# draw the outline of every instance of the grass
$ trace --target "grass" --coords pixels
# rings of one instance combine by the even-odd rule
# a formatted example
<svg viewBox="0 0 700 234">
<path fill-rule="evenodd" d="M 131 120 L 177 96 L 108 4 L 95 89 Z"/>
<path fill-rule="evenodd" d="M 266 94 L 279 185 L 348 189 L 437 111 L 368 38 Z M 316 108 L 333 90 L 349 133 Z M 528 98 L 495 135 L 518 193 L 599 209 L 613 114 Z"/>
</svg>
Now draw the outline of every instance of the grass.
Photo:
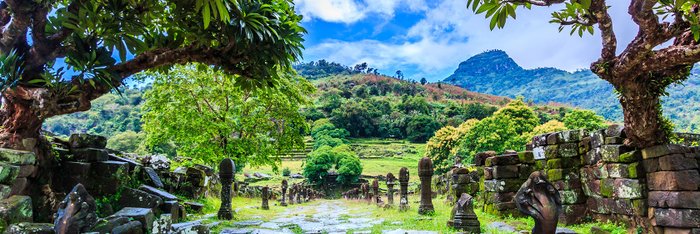
<svg viewBox="0 0 700 234">
<path fill-rule="evenodd" d="M 399 211 L 396 205 L 390 208 L 384 208 L 358 200 L 340 200 L 351 214 L 349 215 L 341 216 L 340 220 L 349 218 L 354 214 L 362 214 L 363 218 L 383 219 L 382 223 L 374 226 L 370 229 L 372 233 L 380 233 L 384 230 L 394 230 L 399 229 L 435 231 L 439 233 L 458 233 L 454 229 L 447 227 L 446 223 L 449 219 L 452 207 L 447 204 L 444 199 L 440 197 L 433 199 L 433 203 L 435 210 L 434 214 L 427 216 L 418 215 L 419 195 L 409 195 L 410 208 L 406 211 Z M 213 229 L 213 233 L 217 233 L 226 228 L 233 227 L 235 222 L 247 220 L 261 220 L 266 221 L 273 220 L 288 209 L 293 209 L 300 206 L 314 207 L 325 200 L 317 200 L 301 205 L 291 205 L 287 207 L 281 207 L 271 201 L 270 210 L 259 209 L 260 199 L 255 199 L 239 197 L 234 197 L 231 204 L 236 212 L 232 221 L 223 221 Z M 520 230 L 529 230 L 535 225 L 532 218 L 526 218 L 500 217 L 482 212 L 478 207 L 474 210 L 481 224 L 482 233 L 501 234 L 506 232 L 491 229 L 487 226 L 493 222 L 504 222 Z M 562 226 L 580 233 L 590 233 L 591 227 L 596 226 L 615 234 L 622 234 L 627 232 L 624 226 L 612 223 L 586 223 L 570 226 Z M 220 200 L 213 198 L 198 200 L 205 205 L 204 214 L 215 214 L 218 210 Z M 307 209 L 294 214 L 311 216 L 314 209 Z M 206 222 L 218 222 L 217 218 L 211 217 Z"/>
</svg>

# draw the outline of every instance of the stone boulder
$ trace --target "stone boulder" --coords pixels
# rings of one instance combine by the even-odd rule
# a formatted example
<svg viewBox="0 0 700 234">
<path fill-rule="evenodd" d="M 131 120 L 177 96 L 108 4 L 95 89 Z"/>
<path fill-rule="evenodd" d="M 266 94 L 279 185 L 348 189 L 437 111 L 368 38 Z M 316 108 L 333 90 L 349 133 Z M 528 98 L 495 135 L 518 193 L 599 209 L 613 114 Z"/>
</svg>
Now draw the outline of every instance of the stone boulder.
<svg viewBox="0 0 700 234">
<path fill-rule="evenodd" d="M 53 224 L 47 223 L 34 223 L 27 222 L 23 223 L 18 223 L 10 225 L 5 232 L 7 234 L 53 234 L 55 233 Z"/>
<path fill-rule="evenodd" d="M 69 145 L 71 149 L 84 148 L 92 148 L 105 149 L 107 142 L 107 138 L 103 136 L 87 134 L 83 133 L 79 133 L 77 134 L 72 134 L 69 139 Z"/>
<path fill-rule="evenodd" d="M 30 197 L 26 196 L 19 196 L 15 195 L 5 199 L 0 200 L 0 221 L 7 225 L 25 222 L 32 222 L 32 202 Z"/>
<path fill-rule="evenodd" d="M 130 207 L 149 208 L 154 210 L 158 209 L 163 202 L 161 198 L 157 196 L 144 191 L 129 188 L 125 188 L 118 202 L 119 207 Z"/>
<path fill-rule="evenodd" d="M 152 210 L 153 209 L 145 208 L 130 207 L 126 207 L 109 217 L 125 217 L 130 219 L 128 220 L 135 220 L 141 222 L 142 226 L 143 233 L 151 233 L 153 221 L 155 220 L 155 216 Z"/>
</svg>

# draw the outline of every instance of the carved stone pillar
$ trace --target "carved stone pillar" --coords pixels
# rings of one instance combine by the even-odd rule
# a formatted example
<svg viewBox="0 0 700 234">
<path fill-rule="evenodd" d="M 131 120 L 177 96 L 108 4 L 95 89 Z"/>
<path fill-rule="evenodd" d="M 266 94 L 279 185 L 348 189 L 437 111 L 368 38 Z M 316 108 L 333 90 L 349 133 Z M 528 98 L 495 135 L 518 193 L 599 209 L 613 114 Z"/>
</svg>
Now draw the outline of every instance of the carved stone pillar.
<svg viewBox="0 0 700 234">
<path fill-rule="evenodd" d="M 404 211 L 409 209 L 408 194 L 409 170 L 405 167 L 401 167 L 399 174 L 400 192 L 400 204 L 399 206 L 400 210 Z"/>
<path fill-rule="evenodd" d="M 261 208 L 264 210 L 269 210 L 269 207 L 268 200 L 270 196 L 269 188 L 266 186 L 265 185 L 262 189 L 261 195 L 262 199 L 262 203 Z"/>
<path fill-rule="evenodd" d="M 219 174 L 222 185 L 221 196 L 221 206 L 218 212 L 217 218 L 221 219 L 229 220 L 233 219 L 233 216 L 231 204 L 231 188 L 234 176 L 235 168 L 235 163 L 230 158 L 226 158 L 220 162 L 219 167 Z"/>
<path fill-rule="evenodd" d="M 433 173 L 433 165 L 431 159 L 428 157 L 423 157 L 419 162 L 418 169 L 418 173 L 421 183 L 421 196 L 420 205 L 418 210 L 419 214 L 428 214 L 434 212 L 434 208 L 432 202 L 432 197 L 431 180 Z"/>
<path fill-rule="evenodd" d="M 554 187 L 546 178 L 541 171 L 536 171 L 530 174 L 528 179 L 521 187 L 516 194 L 515 201 L 519 211 L 534 218 L 535 225 L 531 233 L 554 234 L 556 231 L 557 223 L 562 207 L 560 195 L 558 191 Z"/>
<path fill-rule="evenodd" d="M 281 188 L 282 192 L 280 205 L 283 206 L 287 206 L 286 199 L 286 194 L 288 186 L 288 184 L 287 180 L 283 180 L 282 182 L 282 186 Z"/>
<path fill-rule="evenodd" d="M 392 173 L 388 173 L 386 177 L 387 193 L 387 200 L 389 205 L 393 205 L 394 201 L 393 199 L 394 187 L 396 179 Z"/>
<path fill-rule="evenodd" d="M 374 202 L 375 200 L 375 203 L 379 204 L 380 202 L 381 197 L 379 193 L 379 184 L 378 179 L 375 178 L 372 183 L 372 190 L 375 197 Z"/>
<path fill-rule="evenodd" d="M 455 204 L 454 209 L 455 211 L 452 217 L 453 223 L 453 228 L 464 231 L 466 233 L 472 233 L 476 234 L 480 233 L 480 223 L 476 215 L 473 210 L 473 199 L 470 195 L 466 193 L 462 193 L 459 199 Z"/>
</svg>

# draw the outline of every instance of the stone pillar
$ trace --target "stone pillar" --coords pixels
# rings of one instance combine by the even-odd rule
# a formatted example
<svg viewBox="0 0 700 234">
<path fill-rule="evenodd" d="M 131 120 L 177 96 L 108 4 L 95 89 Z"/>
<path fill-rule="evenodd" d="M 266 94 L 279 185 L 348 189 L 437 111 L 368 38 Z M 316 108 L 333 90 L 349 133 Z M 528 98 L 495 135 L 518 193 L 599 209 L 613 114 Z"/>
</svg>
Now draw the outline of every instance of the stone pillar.
<svg viewBox="0 0 700 234">
<path fill-rule="evenodd" d="M 296 202 L 297 204 L 301 204 L 302 202 L 302 196 L 303 192 L 301 186 L 298 184 L 295 185 L 296 189 Z"/>
<path fill-rule="evenodd" d="M 230 158 L 226 158 L 220 162 L 219 167 L 219 174 L 222 185 L 221 196 L 221 205 L 217 215 L 219 219 L 231 220 L 233 217 L 231 203 L 231 187 L 234 177 L 235 167 L 235 163 Z"/>
<path fill-rule="evenodd" d="M 454 198 L 458 199 L 460 198 L 462 193 L 468 193 L 468 186 L 470 182 L 470 178 L 469 171 L 465 168 L 457 168 L 452 170 L 452 187 L 454 194 Z"/>
<path fill-rule="evenodd" d="M 400 210 L 404 211 L 409 209 L 408 195 L 409 170 L 405 167 L 401 167 L 399 174 L 400 192 L 400 207 L 399 205 Z"/>
<path fill-rule="evenodd" d="M 262 189 L 261 195 L 262 199 L 262 203 L 261 208 L 264 210 L 269 210 L 269 207 L 268 200 L 270 196 L 269 189 L 269 187 L 265 186 Z"/>
<path fill-rule="evenodd" d="M 295 202 L 295 188 L 293 184 L 289 187 L 289 194 L 288 201 L 289 199 L 289 204 L 294 204 Z"/>
<path fill-rule="evenodd" d="M 380 202 L 381 197 L 379 193 L 379 184 L 378 179 L 375 178 L 372 183 L 372 190 L 375 196 L 375 203 L 379 204 Z"/>
<path fill-rule="evenodd" d="M 288 184 L 287 180 L 283 180 L 282 182 L 282 186 L 281 188 L 282 192 L 280 205 L 283 206 L 287 206 L 286 199 L 286 194 L 288 186 Z"/>
<path fill-rule="evenodd" d="M 394 186 L 396 183 L 395 181 L 396 179 L 392 173 L 388 173 L 386 177 L 387 193 L 387 200 L 389 205 L 393 205 L 394 201 L 393 200 Z"/>
<path fill-rule="evenodd" d="M 421 196 L 420 205 L 418 210 L 419 214 L 428 214 L 434 212 L 434 208 L 432 203 L 432 199 L 431 180 L 433 173 L 433 165 L 431 159 L 428 157 L 424 157 L 419 161 L 418 170 L 418 174 L 420 178 L 421 184 Z"/>
</svg>

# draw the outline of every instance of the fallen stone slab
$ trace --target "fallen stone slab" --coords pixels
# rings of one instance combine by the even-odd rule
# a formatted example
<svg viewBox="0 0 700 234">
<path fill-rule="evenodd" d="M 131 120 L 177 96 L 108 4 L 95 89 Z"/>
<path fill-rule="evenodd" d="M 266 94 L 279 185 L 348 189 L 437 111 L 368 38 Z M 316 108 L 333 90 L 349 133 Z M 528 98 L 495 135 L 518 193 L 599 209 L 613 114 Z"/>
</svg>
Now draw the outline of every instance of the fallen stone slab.
<svg viewBox="0 0 700 234">
<path fill-rule="evenodd" d="M 209 226 L 203 224 L 202 220 L 198 220 L 189 222 L 182 223 L 178 223 L 172 224 L 172 233 L 175 234 L 209 234 L 210 230 Z"/>
<path fill-rule="evenodd" d="M 1 220 L 8 224 L 17 223 L 27 222 L 31 222 L 33 213 L 32 208 L 32 202 L 30 196 L 22 196 L 14 195 L 0 201 L 0 220 Z"/>
<path fill-rule="evenodd" d="M 88 162 L 98 162 L 105 161 L 109 160 L 109 157 L 108 153 L 105 149 L 89 148 L 83 148 L 79 149 L 76 149 L 72 150 L 73 156 L 71 159 L 75 161 Z"/>
<path fill-rule="evenodd" d="M 138 189 L 146 192 L 160 197 L 165 201 L 173 201 L 178 200 L 177 196 L 167 192 L 151 186 L 145 185 L 141 185 Z"/>
<path fill-rule="evenodd" d="M 107 141 L 106 137 L 102 136 L 83 133 L 72 134 L 69 138 L 69 144 L 72 149 L 78 148 L 96 148 L 103 149 L 106 147 Z"/>
<path fill-rule="evenodd" d="M 155 195 L 137 189 L 125 188 L 117 204 L 121 207 L 130 207 L 149 208 L 154 210 L 158 208 L 163 202 L 161 198 Z"/>
<path fill-rule="evenodd" d="M 164 185 L 160 178 L 154 169 L 150 167 L 144 167 L 142 173 L 142 177 L 146 183 L 157 188 L 162 188 L 165 186 Z"/>
<path fill-rule="evenodd" d="M 36 160 L 36 156 L 33 152 L 10 149 L 4 148 L 0 148 L 0 160 L 11 164 L 20 165 L 31 165 L 35 164 Z"/>
<path fill-rule="evenodd" d="M 203 204 L 195 202 L 186 202 L 183 204 L 187 207 L 188 207 L 193 211 L 198 213 L 202 211 L 204 206 Z"/>
<path fill-rule="evenodd" d="M 245 220 L 247 221 L 242 221 L 233 223 L 234 225 L 243 227 L 254 226 L 258 226 L 262 224 L 264 222 L 261 220 Z"/>
<path fill-rule="evenodd" d="M 109 217 L 126 217 L 135 220 L 140 221 L 143 227 L 144 233 L 149 233 L 152 228 L 153 221 L 156 219 L 152 210 L 153 209 L 145 208 L 130 207 L 126 207 Z"/>
<path fill-rule="evenodd" d="M 487 227 L 500 231 L 505 232 L 517 232 L 517 231 L 514 227 L 503 222 L 494 222 L 489 224 L 488 223 Z"/>
</svg>

